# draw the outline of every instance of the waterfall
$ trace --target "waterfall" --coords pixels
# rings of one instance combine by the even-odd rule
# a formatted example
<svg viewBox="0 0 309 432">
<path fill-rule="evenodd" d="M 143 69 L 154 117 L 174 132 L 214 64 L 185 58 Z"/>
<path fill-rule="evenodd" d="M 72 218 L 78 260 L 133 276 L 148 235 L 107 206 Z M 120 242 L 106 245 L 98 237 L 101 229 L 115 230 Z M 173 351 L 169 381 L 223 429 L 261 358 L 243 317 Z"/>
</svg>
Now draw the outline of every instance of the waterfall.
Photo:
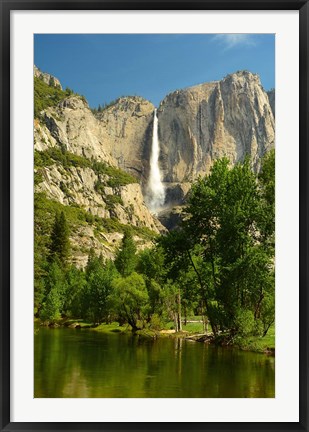
<svg viewBox="0 0 309 432">
<path fill-rule="evenodd" d="M 158 123 L 157 112 L 155 108 L 154 115 L 153 126 L 152 147 L 150 161 L 150 171 L 148 185 L 148 205 L 150 209 L 153 213 L 157 213 L 159 209 L 163 206 L 165 199 L 165 192 L 163 184 L 161 180 L 161 175 L 159 165 L 159 161 L 160 149 L 158 137 Z"/>
</svg>

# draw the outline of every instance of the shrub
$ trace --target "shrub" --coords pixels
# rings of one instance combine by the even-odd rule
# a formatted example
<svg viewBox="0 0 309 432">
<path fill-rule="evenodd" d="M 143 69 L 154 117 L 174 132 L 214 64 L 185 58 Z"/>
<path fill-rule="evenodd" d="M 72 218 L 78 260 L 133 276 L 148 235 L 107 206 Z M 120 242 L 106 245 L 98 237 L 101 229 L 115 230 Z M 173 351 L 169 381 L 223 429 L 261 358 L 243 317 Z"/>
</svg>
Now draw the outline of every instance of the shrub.
<svg viewBox="0 0 309 432">
<path fill-rule="evenodd" d="M 245 310 L 241 309 L 236 315 L 235 320 L 235 326 L 238 334 L 242 336 L 247 336 L 253 333 L 255 329 L 255 325 L 254 314 L 249 310 Z"/>
<path fill-rule="evenodd" d="M 163 326 L 160 316 L 157 314 L 153 314 L 150 321 L 150 328 L 153 330 L 160 330 Z"/>
</svg>

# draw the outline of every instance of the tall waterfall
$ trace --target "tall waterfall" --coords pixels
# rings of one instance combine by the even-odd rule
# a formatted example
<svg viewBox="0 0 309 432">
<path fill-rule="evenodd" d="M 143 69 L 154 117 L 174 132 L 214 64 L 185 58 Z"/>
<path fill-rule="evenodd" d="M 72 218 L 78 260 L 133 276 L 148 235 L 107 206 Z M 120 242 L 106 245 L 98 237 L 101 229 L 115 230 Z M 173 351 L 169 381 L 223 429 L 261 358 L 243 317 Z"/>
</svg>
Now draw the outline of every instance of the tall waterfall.
<svg viewBox="0 0 309 432">
<path fill-rule="evenodd" d="M 158 124 L 157 111 L 155 108 L 154 115 L 153 126 L 152 147 L 150 161 L 150 171 L 148 185 L 149 196 L 148 199 L 148 204 L 150 209 L 153 213 L 157 213 L 159 209 L 163 206 L 165 198 L 165 192 L 163 184 L 161 180 L 161 175 L 159 165 L 159 161 L 160 149 L 158 137 Z"/>
</svg>

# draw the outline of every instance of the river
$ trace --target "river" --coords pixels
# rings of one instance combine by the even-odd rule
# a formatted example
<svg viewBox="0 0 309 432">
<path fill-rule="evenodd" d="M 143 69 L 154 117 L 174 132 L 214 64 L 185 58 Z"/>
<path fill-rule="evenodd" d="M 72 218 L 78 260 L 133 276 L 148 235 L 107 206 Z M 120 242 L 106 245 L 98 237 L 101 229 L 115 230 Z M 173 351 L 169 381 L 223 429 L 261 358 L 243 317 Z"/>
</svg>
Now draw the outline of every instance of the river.
<svg viewBox="0 0 309 432">
<path fill-rule="evenodd" d="M 126 398 L 175 398 L 179 397 L 200 398 L 269 398 L 275 396 L 275 357 L 228 348 L 220 348 L 196 342 L 170 338 L 163 338 L 155 340 L 147 340 L 125 334 L 105 334 L 89 330 L 75 330 L 63 328 L 52 329 L 41 328 L 35 333 L 34 367 L 35 385 L 34 396 L 38 398 L 111 398 L 115 397 Z"/>
</svg>

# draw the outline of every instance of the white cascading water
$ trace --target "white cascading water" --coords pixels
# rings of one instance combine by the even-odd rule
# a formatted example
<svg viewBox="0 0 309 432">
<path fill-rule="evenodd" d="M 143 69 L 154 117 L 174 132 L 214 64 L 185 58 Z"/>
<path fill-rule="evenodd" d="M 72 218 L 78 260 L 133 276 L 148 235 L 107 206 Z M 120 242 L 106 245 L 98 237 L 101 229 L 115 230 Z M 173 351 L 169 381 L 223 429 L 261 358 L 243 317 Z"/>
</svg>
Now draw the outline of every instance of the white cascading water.
<svg viewBox="0 0 309 432">
<path fill-rule="evenodd" d="M 150 171 L 148 185 L 149 196 L 148 199 L 148 204 L 150 211 L 156 214 L 162 207 L 164 203 L 165 199 L 165 193 L 164 186 L 161 179 L 161 175 L 159 165 L 159 161 L 160 149 L 158 135 L 158 123 L 157 112 L 155 108 L 154 115 L 153 125 L 152 148 L 150 160 Z"/>
</svg>

